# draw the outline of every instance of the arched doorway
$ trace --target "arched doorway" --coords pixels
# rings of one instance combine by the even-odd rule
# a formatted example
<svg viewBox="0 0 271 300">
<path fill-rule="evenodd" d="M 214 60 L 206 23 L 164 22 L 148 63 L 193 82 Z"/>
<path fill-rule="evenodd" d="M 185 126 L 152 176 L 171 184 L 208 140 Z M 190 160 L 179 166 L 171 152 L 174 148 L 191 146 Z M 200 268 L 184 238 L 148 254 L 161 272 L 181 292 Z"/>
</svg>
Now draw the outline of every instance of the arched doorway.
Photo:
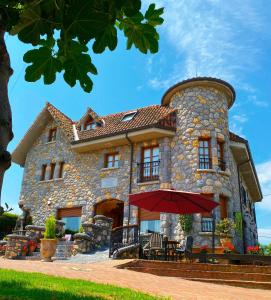
<svg viewBox="0 0 271 300">
<path fill-rule="evenodd" d="M 98 215 L 103 215 L 107 217 L 109 217 L 113 219 L 113 228 L 121 226 L 123 226 L 124 205 L 124 202 L 119 200 L 113 199 L 108 199 L 110 200 L 105 200 L 96 204 L 95 205 L 95 214 Z"/>
</svg>

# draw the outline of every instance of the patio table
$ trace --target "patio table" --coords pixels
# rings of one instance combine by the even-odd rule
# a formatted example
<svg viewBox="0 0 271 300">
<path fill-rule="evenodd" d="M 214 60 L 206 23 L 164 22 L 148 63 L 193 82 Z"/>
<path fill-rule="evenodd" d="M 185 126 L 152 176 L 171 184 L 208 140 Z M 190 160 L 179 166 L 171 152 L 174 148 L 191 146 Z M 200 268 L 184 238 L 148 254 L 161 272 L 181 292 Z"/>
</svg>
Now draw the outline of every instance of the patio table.
<svg viewBox="0 0 271 300">
<path fill-rule="evenodd" d="M 169 260 L 171 257 L 173 261 L 174 260 L 177 246 L 179 245 L 179 242 L 175 240 L 166 240 L 164 241 L 165 245 L 165 259 L 168 260 Z"/>
</svg>

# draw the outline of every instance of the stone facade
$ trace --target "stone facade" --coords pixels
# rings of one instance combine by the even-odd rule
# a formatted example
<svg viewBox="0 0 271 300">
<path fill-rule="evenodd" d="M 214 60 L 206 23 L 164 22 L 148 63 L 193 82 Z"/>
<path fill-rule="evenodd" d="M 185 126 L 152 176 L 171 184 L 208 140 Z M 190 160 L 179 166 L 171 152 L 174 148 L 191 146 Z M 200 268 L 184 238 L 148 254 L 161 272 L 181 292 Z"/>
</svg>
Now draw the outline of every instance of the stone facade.
<svg viewBox="0 0 271 300">
<path fill-rule="evenodd" d="M 214 195 L 214 200 L 219 201 L 220 194 L 228 197 L 228 214 L 230 218 L 234 218 L 234 213 L 241 211 L 240 196 L 237 167 L 230 145 L 231 145 L 228 120 L 228 96 L 223 89 L 216 88 L 212 85 L 208 86 L 199 84 L 178 90 L 170 95 L 169 107 L 176 109 L 176 134 L 172 137 L 163 137 L 156 139 L 150 139 L 146 135 L 146 140 L 141 142 L 135 142 L 133 146 L 132 179 L 131 192 L 149 191 L 161 188 L 174 188 L 174 189 Z M 128 221 L 128 204 L 131 146 L 128 144 L 109 148 L 105 145 L 102 149 L 81 153 L 75 152 L 72 148 L 70 142 L 61 129 L 57 130 L 56 141 L 47 143 L 48 129 L 59 126 L 52 118 L 27 153 L 20 200 L 24 207 L 30 210 L 34 224 L 44 224 L 46 218 L 52 214 L 56 215 L 59 208 L 82 206 L 82 223 L 92 223 L 95 212 L 94 208 L 95 204 L 108 199 L 116 199 L 124 202 L 124 226 Z M 141 148 L 149 145 L 159 145 L 160 154 L 159 180 L 155 182 L 143 183 L 138 183 L 138 164 L 141 160 Z M 242 209 L 245 226 L 247 245 L 255 244 L 257 240 L 257 229 L 255 216 L 253 212 L 254 204 L 249 200 L 250 204 Z M 161 214 L 161 232 L 171 238 L 183 239 L 184 235 L 178 221 L 178 216 L 170 214 Z M 212 155 L 212 169 L 208 170 L 199 169 L 198 156 L 199 138 L 210 138 Z M 49 172 L 45 181 L 39 181 L 42 165 L 54 162 L 57 169 L 61 161 L 65 161 L 64 178 L 49 180 Z M 192 234 L 196 244 L 211 244 L 211 233 L 201 232 L 201 214 L 194 214 Z M 119 155 L 119 168 L 104 168 L 104 154 L 117 151 Z M 224 159 L 226 163 L 226 167 L 224 171 L 219 170 L 218 157 L 218 140 L 224 142 Z M 136 207 L 131 207 L 131 224 L 136 224 L 138 220 L 138 211 Z M 243 179 L 241 174 L 240 179 L 250 198 L 250 192 Z M 240 248 L 241 239 L 235 236 L 235 244 Z M 218 207 L 215 211 L 216 218 L 220 219 L 220 211 Z"/>
</svg>

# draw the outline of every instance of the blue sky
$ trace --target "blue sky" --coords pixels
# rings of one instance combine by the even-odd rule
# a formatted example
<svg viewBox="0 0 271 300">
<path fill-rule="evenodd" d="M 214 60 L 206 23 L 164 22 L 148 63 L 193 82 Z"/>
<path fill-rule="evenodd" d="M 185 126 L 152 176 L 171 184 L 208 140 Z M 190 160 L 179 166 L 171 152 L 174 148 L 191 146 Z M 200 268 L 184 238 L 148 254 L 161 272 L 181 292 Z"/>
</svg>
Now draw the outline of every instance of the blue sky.
<svg viewBox="0 0 271 300">
<path fill-rule="evenodd" d="M 165 90 L 178 81 L 195 76 L 208 76 L 217 77 L 230 82 L 236 88 L 237 96 L 235 104 L 230 111 L 230 126 L 233 131 L 249 140 L 255 163 L 261 183 L 264 196 L 263 202 L 257 205 L 257 218 L 260 238 L 264 242 L 271 242 L 271 102 L 270 98 L 271 90 L 271 37 L 270 33 L 271 17 L 271 1 L 231 0 L 226 1 L 214 0 L 169 1 L 151 1 L 165 7 L 165 22 L 160 29 L 160 49 L 157 55 L 144 55 L 135 50 L 125 51 L 125 41 L 120 33 L 118 49 L 113 52 L 107 51 L 101 55 L 97 55 L 92 58 L 100 74 L 93 77 L 94 87 L 92 94 L 85 94 L 79 87 L 71 88 L 65 84 L 61 74 L 52 86 L 44 86 L 42 82 L 28 83 L 24 81 L 24 73 L 25 65 L 22 59 L 23 54 L 29 47 L 21 43 L 15 37 L 7 36 L 7 44 L 11 57 L 11 62 L 14 72 L 9 85 L 10 100 L 13 112 L 14 140 L 10 143 L 9 150 L 12 151 L 25 133 L 47 101 L 53 104 L 73 119 L 79 119 L 85 111 L 88 105 L 101 115 L 158 103 Z M 5 176 L 2 200 L 17 208 L 23 173 L 23 169 L 13 164 Z M 150 1 L 144 1 L 145 6 Z"/>
</svg>

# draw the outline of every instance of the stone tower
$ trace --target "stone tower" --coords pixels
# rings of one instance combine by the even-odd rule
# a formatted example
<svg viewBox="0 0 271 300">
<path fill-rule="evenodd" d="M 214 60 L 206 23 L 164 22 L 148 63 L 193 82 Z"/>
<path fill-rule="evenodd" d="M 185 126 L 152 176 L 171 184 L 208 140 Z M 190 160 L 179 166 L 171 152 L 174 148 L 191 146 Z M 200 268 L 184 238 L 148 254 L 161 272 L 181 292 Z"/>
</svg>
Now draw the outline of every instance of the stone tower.
<svg viewBox="0 0 271 300">
<path fill-rule="evenodd" d="M 178 190 L 191 191 L 208 195 L 212 195 L 214 200 L 219 201 L 221 195 L 225 196 L 229 199 L 228 204 L 228 210 L 231 214 L 233 210 L 232 195 L 232 191 L 230 179 L 230 160 L 228 114 L 228 110 L 233 104 L 235 97 L 234 89 L 227 83 L 218 79 L 204 77 L 186 80 L 170 88 L 164 95 L 162 99 L 162 105 L 169 106 L 176 109 L 177 123 L 177 132 L 171 143 L 171 180 L 172 188 Z M 211 159 L 209 163 L 209 167 L 201 168 L 199 161 L 199 140 L 208 140 Z M 194 216 L 193 232 L 201 232 L 201 215 L 198 214 Z M 223 146 L 223 159 L 225 164 L 222 170 L 218 160 L 219 144 Z M 178 217 L 171 216 L 171 218 L 175 218 L 176 228 L 174 233 L 175 237 L 179 235 L 180 229 L 178 226 Z M 195 234 L 194 237 L 197 237 L 197 242 L 201 242 L 201 235 Z M 220 218 L 220 210 L 216 209 L 216 217 Z"/>
</svg>

